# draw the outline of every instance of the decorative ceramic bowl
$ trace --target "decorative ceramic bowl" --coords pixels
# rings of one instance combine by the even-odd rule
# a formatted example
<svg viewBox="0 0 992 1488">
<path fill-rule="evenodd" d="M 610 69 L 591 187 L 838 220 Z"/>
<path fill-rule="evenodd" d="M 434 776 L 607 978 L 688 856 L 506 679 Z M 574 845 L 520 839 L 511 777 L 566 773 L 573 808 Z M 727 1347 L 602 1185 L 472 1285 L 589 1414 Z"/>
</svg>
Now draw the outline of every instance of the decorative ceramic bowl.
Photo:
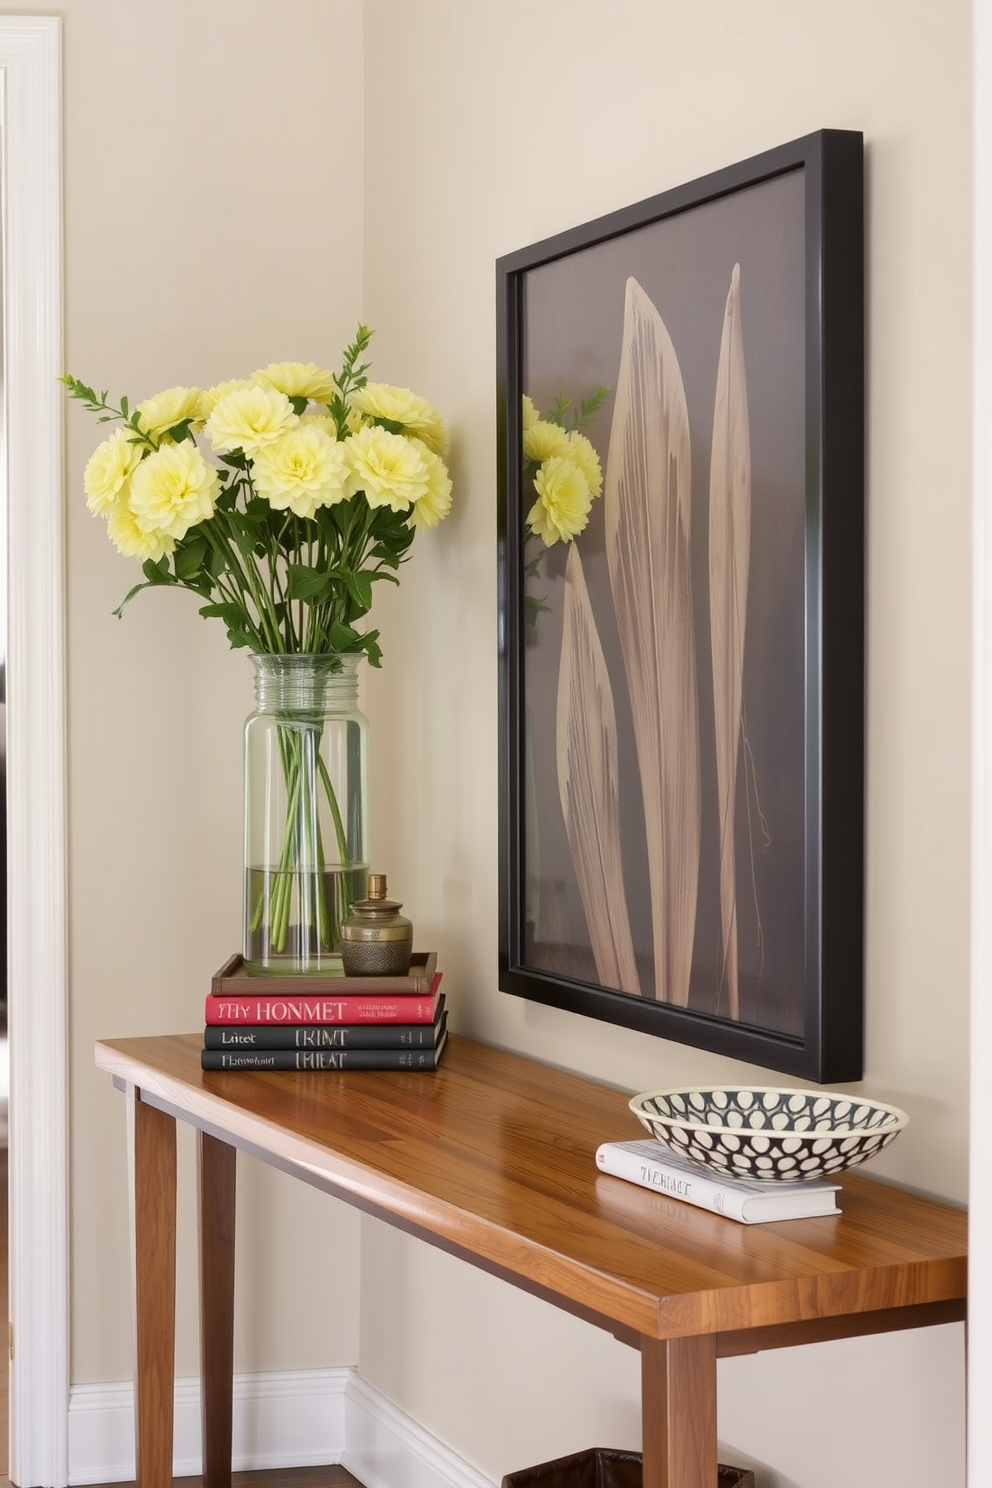
<svg viewBox="0 0 992 1488">
<path fill-rule="evenodd" d="M 908 1122 L 908 1115 L 894 1106 L 830 1092 L 752 1086 L 748 1088 L 705 1087 L 647 1092 L 634 1097 L 629 1106 L 650 1134 L 669 1148 L 715 1172 L 750 1179 L 793 1183 L 814 1179 L 824 1179 L 869 1160 L 885 1149 Z"/>
</svg>

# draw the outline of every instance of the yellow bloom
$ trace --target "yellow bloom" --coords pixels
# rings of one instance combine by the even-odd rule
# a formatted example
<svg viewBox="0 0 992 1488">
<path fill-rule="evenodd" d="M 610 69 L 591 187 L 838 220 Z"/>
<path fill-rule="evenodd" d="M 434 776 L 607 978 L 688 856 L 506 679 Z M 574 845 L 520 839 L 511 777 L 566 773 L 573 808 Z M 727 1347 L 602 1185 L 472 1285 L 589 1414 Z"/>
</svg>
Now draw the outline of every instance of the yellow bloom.
<svg viewBox="0 0 992 1488">
<path fill-rule="evenodd" d="M 525 433 L 540 421 L 540 415 L 531 398 L 527 395 L 523 395 L 522 400 L 522 428 Z"/>
<path fill-rule="evenodd" d="M 108 535 L 116 547 L 124 556 L 157 561 L 175 548 L 174 540 L 161 532 L 145 532 L 138 525 L 135 515 L 125 502 L 109 510 L 107 517 Z"/>
<path fill-rule="evenodd" d="M 558 425 L 539 419 L 536 423 L 524 428 L 523 435 L 523 454 L 527 461 L 540 464 L 554 456 L 564 456 L 569 453 L 568 434 Z"/>
<path fill-rule="evenodd" d="M 563 456 L 552 456 L 541 465 L 534 482 L 538 499 L 527 515 L 527 522 L 531 531 L 542 539 L 547 546 L 553 546 L 558 540 L 569 541 L 587 525 L 592 496 L 584 472 L 574 460 Z"/>
<path fill-rule="evenodd" d="M 446 467 L 438 455 L 424 447 L 423 456 L 427 468 L 428 486 L 426 493 L 414 502 L 410 517 L 414 526 L 421 529 L 436 526 L 450 511 L 452 503 L 452 483 Z"/>
<path fill-rule="evenodd" d="M 179 423 L 198 417 L 202 394 L 199 388 L 174 387 L 157 394 L 139 404 L 136 410 L 143 430 L 158 438 Z"/>
<path fill-rule="evenodd" d="M 445 429 L 440 415 L 427 400 L 407 389 L 369 382 L 361 389 L 349 396 L 352 406 L 371 419 L 381 418 L 401 425 L 404 432 L 422 441 L 430 451 L 443 456 L 446 442 Z"/>
<path fill-rule="evenodd" d="M 334 396 L 335 384 L 333 374 L 311 363 L 277 362 L 253 373 L 252 381 L 256 384 L 274 389 L 290 398 L 303 397 L 326 404 Z"/>
<path fill-rule="evenodd" d="M 212 516 L 220 489 L 217 473 L 206 461 L 198 448 L 187 440 L 175 445 L 165 445 L 144 459 L 132 478 L 130 506 L 138 526 L 147 535 L 159 534 L 177 541 L 181 540 L 190 528 Z"/>
<path fill-rule="evenodd" d="M 240 391 L 253 385 L 248 379 L 229 379 L 213 386 L 202 393 L 197 418 L 205 422 L 209 418 L 220 399 L 230 392 Z"/>
<path fill-rule="evenodd" d="M 332 416 L 328 413 L 316 411 L 308 411 L 299 416 L 301 424 L 321 428 L 333 439 L 337 440 L 337 426 Z"/>
<path fill-rule="evenodd" d="M 567 437 L 568 445 L 567 454 L 580 468 L 585 476 L 593 498 L 599 497 L 602 490 L 602 470 L 599 455 L 589 439 L 578 431 L 571 431 Z"/>
<path fill-rule="evenodd" d="M 83 483 L 89 509 L 95 514 L 104 514 L 120 505 L 125 505 L 130 478 L 141 459 L 141 447 L 130 442 L 124 429 L 116 429 L 92 454 L 84 472 Z"/>
<path fill-rule="evenodd" d="M 278 510 L 291 509 L 298 517 L 311 518 L 319 507 L 334 504 L 352 493 L 352 469 L 343 445 L 315 423 L 302 421 L 274 443 L 259 451 L 254 460 L 253 477 L 256 492 Z"/>
<path fill-rule="evenodd" d="M 375 508 L 387 504 L 395 511 L 404 511 L 427 495 L 431 481 L 424 456 L 428 453 L 419 440 L 409 440 L 375 425 L 367 425 L 344 442 L 355 476 L 355 488 L 364 490 L 369 506 Z"/>
<path fill-rule="evenodd" d="M 218 400 L 206 423 L 205 432 L 214 449 L 223 452 L 241 449 L 249 457 L 276 440 L 299 421 L 287 397 L 271 388 L 251 384 L 247 387 L 235 389 Z"/>
</svg>

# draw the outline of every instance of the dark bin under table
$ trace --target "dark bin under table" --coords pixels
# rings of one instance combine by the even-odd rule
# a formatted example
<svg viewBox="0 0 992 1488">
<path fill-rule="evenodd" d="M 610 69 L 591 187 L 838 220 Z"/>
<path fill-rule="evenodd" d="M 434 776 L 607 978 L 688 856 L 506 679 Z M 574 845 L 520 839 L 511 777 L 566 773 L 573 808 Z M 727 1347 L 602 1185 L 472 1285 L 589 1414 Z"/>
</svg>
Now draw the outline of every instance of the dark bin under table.
<svg viewBox="0 0 992 1488">
<path fill-rule="evenodd" d="M 640 1453 L 597 1448 L 583 1451 L 503 1476 L 501 1488 L 642 1488 L 642 1458 Z M 716 1488 L 755 1488 L 754 1474 L 750 1471 L 720 1464 Z"/>
</svg>

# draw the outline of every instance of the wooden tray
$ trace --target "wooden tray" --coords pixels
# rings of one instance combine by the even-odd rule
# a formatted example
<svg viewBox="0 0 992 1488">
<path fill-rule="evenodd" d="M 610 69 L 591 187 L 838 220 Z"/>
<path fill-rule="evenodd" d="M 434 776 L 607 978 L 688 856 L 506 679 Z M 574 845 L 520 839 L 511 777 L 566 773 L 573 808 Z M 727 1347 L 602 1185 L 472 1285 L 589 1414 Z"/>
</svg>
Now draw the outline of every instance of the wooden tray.
<svg viewBox="0 0 992 1488">
<path fill-rule="evenodd" d="M 308 974 L 292 975 L 253 973 L 246 970 L 243 956 L 237 953 L 231 956 L 214 975 L 211 982 L 211 995 L 222 997 L 249 995 L 297 996 L 305 992 L 307 996 L 335 995 L 348 993 L 371 994 L 387 993 L 424 995 L 432 992 L 437 975 L 437 952 L 413 952 L 409 974 L 405 976 L 347 976 L 343 974 L 312 975 Z"/>
</svg>

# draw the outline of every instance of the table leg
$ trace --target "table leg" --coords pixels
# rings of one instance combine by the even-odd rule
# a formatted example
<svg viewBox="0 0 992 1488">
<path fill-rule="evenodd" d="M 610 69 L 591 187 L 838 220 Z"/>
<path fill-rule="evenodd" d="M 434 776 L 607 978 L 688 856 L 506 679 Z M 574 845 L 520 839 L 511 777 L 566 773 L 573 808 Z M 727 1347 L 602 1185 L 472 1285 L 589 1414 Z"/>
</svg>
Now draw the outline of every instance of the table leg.
<svg viewBox="0 0 992 1488">
<path fill-rule="evenodd" d="M 717 1488 L 716 1346 L 714 1336 L 665 1340 L 642 1338 L 642 1412 L 643 1488 Z"/>
<path fill-rule="evenodd" d="M 137 1488 L 172 1488 L 175 1365 L 176 1229 L 176 1120 L 142 1101 L 135 1086 L 127 1086 L 131 1200 L 134 1337 L 135 1456 Z"/>
<path fill-rule="evenodd" d="M 236 1148 L 200 1131 L 197 1135 L 201 1369 L 202 1375 L 201 1408 L 203 1455 L 203 1488 L 230 1488 L 232 1449 Z"/>
</svg>

